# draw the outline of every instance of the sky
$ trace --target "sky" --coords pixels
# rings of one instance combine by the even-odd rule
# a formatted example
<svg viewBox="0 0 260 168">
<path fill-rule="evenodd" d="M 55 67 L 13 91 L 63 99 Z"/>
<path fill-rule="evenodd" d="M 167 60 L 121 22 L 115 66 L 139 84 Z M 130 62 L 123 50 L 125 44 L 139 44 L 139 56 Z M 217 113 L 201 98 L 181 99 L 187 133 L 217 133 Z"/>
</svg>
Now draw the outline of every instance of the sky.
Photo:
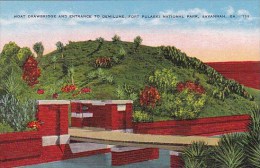
<svg viewBox="0 0 260 168">
<path fill-rule="evenodd" d="M 10 41 L 14 41 L 21 47 L 32 47 L 35 42 L 42 42 L 45 49 L 44 54 L 48 53 L 56 49 L 55 42 L 60 41 L 66 44 L 69 41 L 84 41 L 101 37 L 110 40 L 116 34 L 120 36 L 123 41 L 132 41 L 139 34 L 143 39 L 143 44 L 153 46 L 170 45 L 178 48 L 185 52 L 190 56 L 198 58 L 205 62 L 236 61 L 260 61 L 260 0 L 229 0 L 231 1 L 217 0 L 210 1 L 202 0 L 192 0 L 161 1 L 149 0 L 105 1 L 98 1 L 0 1 L 0 50 L 2 50 L 3 46 Z M 32 18 L 31 15 L 56 15 L 57 18 Z M 225 15 L 225 18 L 203 18 L 203 16 L 211 16 L 213 15 Z M 109 15 L 122 15 L 126 18 L 105 18 Z M 90 15 L 92 18 L 79 18 L 74 15 Z M 185 18 L 161 18 L 164 16 L 182 16 Z M 187 18 L 188 15 L 197 15 L 199 18 Z M 160 16 L 160 18 L 148 18 L 153 15 Z M 66 16 L 68 18 L 58 18 L 59 15 Z M 23 17 L 17 18 L 18 15 Z"/>
</svg>

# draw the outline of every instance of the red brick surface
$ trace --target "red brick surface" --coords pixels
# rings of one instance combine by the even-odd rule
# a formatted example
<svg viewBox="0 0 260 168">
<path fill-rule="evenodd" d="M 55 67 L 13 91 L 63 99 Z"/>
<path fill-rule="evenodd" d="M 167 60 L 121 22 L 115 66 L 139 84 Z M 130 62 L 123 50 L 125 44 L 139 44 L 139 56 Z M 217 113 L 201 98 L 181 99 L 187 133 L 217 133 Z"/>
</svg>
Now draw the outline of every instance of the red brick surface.
<svg viewBox="0 0 260 168">
<path fill-rule="evenodd" d="M 260 61 L 247 61 L 245 62 L 215 62 L 205 63 L 207 64 L 218 71 L 220 73 L 227 78 L 232 79 L 233 79 L 246 86 L 258 89 L 260 89 Z"/>
<path fill-rule="evenodd" d="M 71 126 L 74 127 L 81 127 L 85 126 L 90 127 L 95 127 L 108 129 L 112 130 L 123 129 L 131 129 L 132 127 L 132 104 L 126 104 L 126 111 L 117 111 L 117 104 L 96 105 L 79 103 L 75 102 L 71 102 L 71 111 L 73 112 L 77 112 L 82 113 L 82 106 L 86 106 L 89 108 L 85 111 L 93 113 L 93 117 L 83 118 L 85 119 L 76 118 L 72 117 L 71 120 Z"/>
<path fill-rule="evenodd" d="M 152 134 L 165 135 L 187 135 L 185 136 L 194 135 L 198 135 L 207 136 L 218 135 L 226 133 L 237 132 L 243 132 L 247 131 L 247 127 L 250 120 L 250 116 L 248 115 L 238 115 L 236 116 L 214 117 L 197 119 L 193 120 L 183 120 L 175 121 L 177 120 L 169 121 L 164 121 L 149 123 L 134 123 L 133 129 L 134 133 Z"/>
<path fill-rule="evenodd" d="M 0 134 L 0 168 L 6 168 L 19 166 L 36 164 L 67 159 L 79 157 L 105 153 L 110 152 L 110 149 L 105 149 L 83 152 L 74 154 L 72 153 L 68 144 L 57 145 L 47 146 L 42 146 L 42 136 L 59 135 L 68 134 L 68 105 L 39 105 L 37 115 L 38 119 L 44 123 L 39 131 L 24 132 L 14 133 Z"/>
<path fill-rule="evenodd" d="M 156 159 L 160 158 L 159 157 L 159 149 L 151 148 L 144 148 L 146 149 L 141 149 L 129 151 L 121 152 L 111 152 L 112 156 L 112 166 L 118 166 L 133 163 L 145 161 Z"/>
<path fill-rule="evenodd" d="M 181 158 L 181 156 L 170 155 L 170 167 L 173 168 L 183 168 L 184 163 L 183 162 Z"/>
</svg>

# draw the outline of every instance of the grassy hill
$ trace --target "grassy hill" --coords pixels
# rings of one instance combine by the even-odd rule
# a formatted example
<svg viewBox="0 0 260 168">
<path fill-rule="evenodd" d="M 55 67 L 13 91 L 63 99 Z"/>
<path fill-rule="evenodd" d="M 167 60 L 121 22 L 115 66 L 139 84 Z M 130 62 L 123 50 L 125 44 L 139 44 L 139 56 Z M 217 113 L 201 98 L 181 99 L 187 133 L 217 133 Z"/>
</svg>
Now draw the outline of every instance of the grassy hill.
<svg viewBox="0 0 260 168">
<path fill-rule="evenodd" d="M 173 62 L 163 55 L 159 47 L 142 46 L 136 51 L 134 52 L 133 43 L 127 42 L 114 42 L 104 41 L 102 44 L 97 41 L 82 41 L 80 42 L 70 42 L 65 46 L 63 54 L 65 58 L 61 58 L 61 53 L 58 51 L 54 51 L 38 59 L 42 72 L 40 79 L 40 84 L 35 88 L 42 88 L 48 92 L 44 95 L 39 95 L 43 98 L 50 98 L 51 93 L 60 93 L 58 99 L 136 99 L 143 88 L 149 84 L 148 78 L 153 74 L 155 70 L 167 69 L 171 69 L 179 82 L 192 81 L 197 81 L 206 89 L 207 100 L 205 106 L 202 110 L 199 117 L 231 115 L 248 113 L 253 104 L 258 103 L 259 105 L 259 95 L 260 91 L 253 89 L 247 89 L 249 93 L 255 97 L 254 101 L 250 101 L 249 99 L 232 92 L 222 100 L 213 96 L 213 92 L 219 87 L 209 83 L 209 76 L 197 69 Z M 66 71 L 68 67 L 73 67 L 74 71 L 74 78 L 75 84 L 78 88 L 87 87 L 91 88 L 92 92 L 88 94 L 83 94 L 73 97 L 72 94 L 61 94 L 60 88 L 66 83 L 71 83 L 71 80 Z M 95 65 L 95 60 L 101 57 L 111 58 L 113 64 L 108 68 L 97 68 Z M 119 55 L 121 47 L 125 50 L 125 55 L 122 59 Z M 53 57 L 57 57 L 56 61 L 51 60 Z M 183 54 L 182 52 L 177 49 L 178 53 Z M 120 96 L 120 92 L 125 92 L 124 94 Z M 110 77 L 110 80 L 105 78 Z M 129 92 L 135 94 L 128 94 Z"/>
</svg>

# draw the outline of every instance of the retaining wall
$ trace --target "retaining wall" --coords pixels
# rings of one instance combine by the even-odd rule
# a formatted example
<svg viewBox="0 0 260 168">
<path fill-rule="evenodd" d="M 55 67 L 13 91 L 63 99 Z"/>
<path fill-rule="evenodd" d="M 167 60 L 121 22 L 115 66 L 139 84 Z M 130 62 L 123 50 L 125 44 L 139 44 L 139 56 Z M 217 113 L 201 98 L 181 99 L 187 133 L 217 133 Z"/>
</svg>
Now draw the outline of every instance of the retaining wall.
<svg viewBox="0 0 260 168">
<path fill-rule="evenodd" d="M 227 133 L 238 132 L 243 132 L 247 131 L 247 127 L 250 121 L 250 116 L 248 115 L 238 115 L 234 116 L 214 117 L 213 117 L 197 119 L 193 120 L 181 120 L 163 121 L 147 123 L 134 123 L 133 126 L 133 133 L 147 134 L 170 135 L 183 135 L 187 136 L 194 135 L 208 136 L 219 135 Z"/>
</svg>

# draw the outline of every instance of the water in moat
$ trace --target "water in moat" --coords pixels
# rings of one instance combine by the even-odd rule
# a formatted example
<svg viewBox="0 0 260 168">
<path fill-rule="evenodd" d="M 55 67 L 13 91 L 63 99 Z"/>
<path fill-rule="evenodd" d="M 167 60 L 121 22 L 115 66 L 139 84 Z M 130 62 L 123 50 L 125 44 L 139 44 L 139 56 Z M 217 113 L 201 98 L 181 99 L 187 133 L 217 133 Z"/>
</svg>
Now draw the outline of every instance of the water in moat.
<svg viewBox="0 0 260 168">
<path fill-rule="evenodd" d="M 159 158 L 154 160 L 147 161 L 135 163 L 130 164 L 122 166 L 112 166 L 111 163 L 111 154 L 109 153 L 105 154 L 101 154 L 85 157 L 60 161 L 46 163 L 28 166 L 24 166 L 27 168 L 60 168 L 58 167 L 65 168 L 108 168 L 112 167 L 121 168 L 169 168 L 170 166 L 170 158 L 169 151 L 167 150 L 159 150 Z"/>
</svg>

